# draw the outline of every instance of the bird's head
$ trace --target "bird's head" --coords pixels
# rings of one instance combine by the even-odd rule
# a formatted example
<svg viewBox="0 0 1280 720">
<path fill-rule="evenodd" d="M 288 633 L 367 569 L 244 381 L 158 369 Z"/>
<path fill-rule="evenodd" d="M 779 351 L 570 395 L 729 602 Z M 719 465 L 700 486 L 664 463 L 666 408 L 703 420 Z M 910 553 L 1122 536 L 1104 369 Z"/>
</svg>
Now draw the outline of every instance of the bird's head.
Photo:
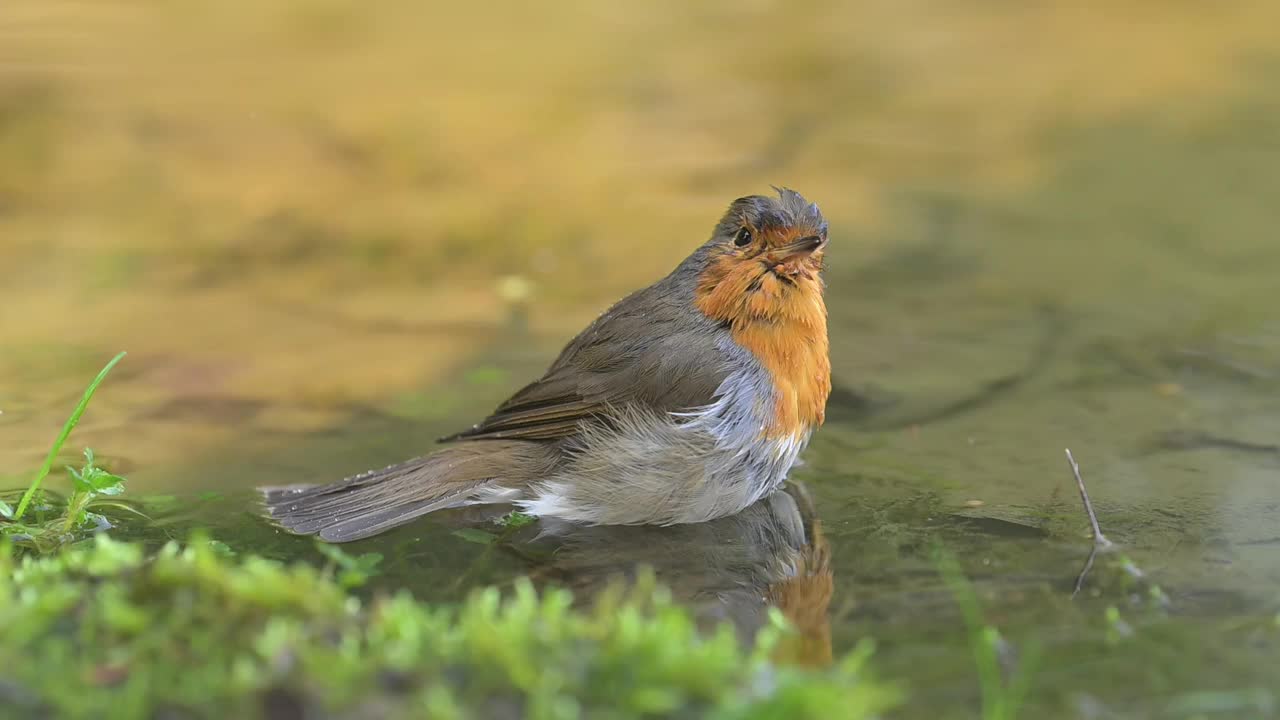
<svg viewBox="0 0 1280 720">
<path fill-rule="evenodd" d="M 707 263 L 698 278 L 695 297 L 699 309 L 711 319 L 735 325 L 761 320 L 768 321 L 805 318 L 822 300 L 821 270 L 828 237 L 828 226 L 816 204 L 808 202 L 794 190 L 776 189 L 779 197 L 749 196 L 735 200 L 717 226 L 711 240 L 703 247 Z"/>
</svg>

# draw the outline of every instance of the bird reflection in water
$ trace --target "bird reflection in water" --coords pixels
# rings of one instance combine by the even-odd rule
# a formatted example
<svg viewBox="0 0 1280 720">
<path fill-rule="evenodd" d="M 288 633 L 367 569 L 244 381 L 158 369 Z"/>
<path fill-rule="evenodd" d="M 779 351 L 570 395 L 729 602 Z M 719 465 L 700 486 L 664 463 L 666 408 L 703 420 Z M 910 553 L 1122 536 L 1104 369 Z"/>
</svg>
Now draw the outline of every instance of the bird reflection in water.
<svg viewBox="0 0 1280 720">
<path fill-rule="evenodd" d="M 827 665 L 832 659 L 829 606 L 833 590 L 830 550 L 810 495 L 802 485 L 792 483 L 737 514 L 705 523 L 670 526 L 586 526 L 544 519 L 538 524 L 537 538 L 511 548 L 534 560 L 530 575 L 537 584 L 570 588 L 580 603 L 587 603 L 618 583 L 633 584 L 643 568 L 649 568 L 676 601 L 692 609 L 700 625 L 709 630 L 725 620 L 734 625 L 743 643 L 751 643 L 757 631 L 767 624 L 770 608 L 777 608 L 795 629 L 777 647 L 775 661 L 811 666 Z"/>
</svg>

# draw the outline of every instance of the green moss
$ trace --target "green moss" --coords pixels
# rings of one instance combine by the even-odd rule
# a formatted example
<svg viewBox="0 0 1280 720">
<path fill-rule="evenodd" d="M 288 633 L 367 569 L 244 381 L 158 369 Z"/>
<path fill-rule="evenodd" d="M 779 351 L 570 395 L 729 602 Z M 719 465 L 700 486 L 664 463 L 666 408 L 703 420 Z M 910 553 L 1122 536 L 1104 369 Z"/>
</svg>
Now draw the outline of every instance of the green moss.
<svg viewBox="0 0 1280 720">
<path fill-rule="evenodd" d="M 866 648 L 825 672 L 778 667 L 768 660 L 781 628 L 769 629 L 746 651 L 728 627 L 710 636 L 699 634 L 690 615 L 656 590 L 612 595 L 586 611 L 573 608 L 566 592 L 537 593 L 525 582 L 505 599 L 493 588 L 479 592 L 458 608 L 431 607 L 403 593 L 364 602 L 345 589 L 333 571 L 302 565 L 287 566 L 252 556 L 232 556 L 205 540 L 169 545 L 150 558 L 137 546 L 98 536 L 97 540 L 44 557 L 22 556 L 13 548 L 0 549 L 0 668 L 5 668 L 7 710 L 29 717 L 51 711 L 57 717 L 264 717 L 291 711 L 305 717 L 560 718 L 712 717 L 717 718 L 859 718 L 871 716 L 895 702 L 894 691 L 865 677 Z"/>
</svg>

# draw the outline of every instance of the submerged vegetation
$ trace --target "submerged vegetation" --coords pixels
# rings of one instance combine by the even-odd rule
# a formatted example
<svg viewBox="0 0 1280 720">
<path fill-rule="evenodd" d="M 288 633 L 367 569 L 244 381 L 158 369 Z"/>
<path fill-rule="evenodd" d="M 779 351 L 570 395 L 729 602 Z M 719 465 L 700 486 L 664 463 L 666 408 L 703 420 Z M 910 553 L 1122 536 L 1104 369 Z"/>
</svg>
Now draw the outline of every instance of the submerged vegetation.
<svg viewBox="0 0 1280 720">
<path fill-rule="evenodd" d="M 985 621 L 977 596 L 970 582 L 964 575 L 954 557 L 939 551 L 937 560 L 939 571 L 959 606 L 967 630 L 979 680 L 983 720 L 1014 720 L 1030 689 L 1035 667 L 1035 653 L 1022 657 L 1011 670 L 1007 666 L 1016 664 L 1005 660 L 1011 653 L 1007 643 L 996 628 Z"/>
<path fill-rule="evenodd" d="M 590 611 L 574 609 L 566 591 L 537 592 L 525 581 L 506 599 L 494 588 L 478 591 L 457 609 L 430 607 L 401 592 L 364 602 L 348 592 L 334 572 L 302 564 L 284 565 L 251 555 L 233 559 L 205 540 L 169 545 L 150 558 L 136 545 L 114 541 L 101 533 L 89 544 L 41 557 L 0 550 L 0 665 L 6 668 L 5 704 L 27 713 L 51 712 L 60 717 L 250 717 L 577 718 L 582 717 L 869 718 L 894 704 L 894 689 L 867 677 L 868 644 L 824 672 L 777 667 L 768 660 L 783 628 L 770 627 L 745 651 L 730 627 L 709 635 L 700 634 L 691 616 L 652 586 L 603 599 Z"/>
</svg>

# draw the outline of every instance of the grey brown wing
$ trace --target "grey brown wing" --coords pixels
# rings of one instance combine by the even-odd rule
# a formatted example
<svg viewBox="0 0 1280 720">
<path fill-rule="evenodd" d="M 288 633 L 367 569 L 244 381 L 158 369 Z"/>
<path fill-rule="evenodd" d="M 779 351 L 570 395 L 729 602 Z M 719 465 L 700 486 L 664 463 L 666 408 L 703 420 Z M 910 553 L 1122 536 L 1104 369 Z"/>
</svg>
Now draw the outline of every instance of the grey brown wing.
<svg viewBox="0 0 1280 720">
<path fill-rule="evenodd" d="M 612 409 L 632 405 L 662 412 L 682 411 L 710 403 L 717 388 L 728 372 L 719 346 L 721 329 L 691 309 L 685 312 L 669 301 L 645 302 L 645 295 L 657 288 L 650 288 L 619 303 L 574 339 L 542 378 L 524 387 L 473 428 L 443 439 L 447 441 L 467 439 L 506 439 L 555 440 L 575 434 L 582 423 L 594 420 Z"/>
</svg>

